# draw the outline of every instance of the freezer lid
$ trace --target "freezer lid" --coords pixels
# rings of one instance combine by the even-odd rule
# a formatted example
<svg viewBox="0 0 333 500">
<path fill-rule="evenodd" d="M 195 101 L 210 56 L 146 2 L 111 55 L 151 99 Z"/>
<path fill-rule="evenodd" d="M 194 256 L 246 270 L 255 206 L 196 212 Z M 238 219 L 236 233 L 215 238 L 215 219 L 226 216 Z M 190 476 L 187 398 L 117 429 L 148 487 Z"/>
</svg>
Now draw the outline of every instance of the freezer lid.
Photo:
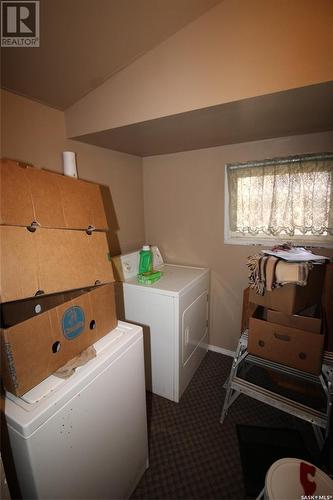
<svg viewBox="0 0 333 500">
<path fill-rule="evenodd" d="M 165 264 L 159 268 L 163 274 L 161 278 L 156 282 L 150 285 L 139 284 L 136 277 L 133 277 L 125 281 L 124 286 L 135 286 L 139 288 L 144 288 L 153 293 L 157 293 L 176 296 L 183 293 L 191 286 L 204 276 L 209 274 L 209 269 L 196 267 L 169 264 Z"/>
<path fill-rule="evenodd" d="M 58 388 L 65 387 L 66 383 L 69 379 L 65 379 L 52 375 L 44 380 L 39 384 L 23 395 L 19 398 L 14 398 L 23 401 L 31 405 L 40 401 Z M 124 334 L 122 330 L 117 328 L 110 334 L 103 337 L 97 342 L 94 345 L 96 352 L 96 356 L 103 351 L 103 349 L 113 346 L 121 340 Z M 87 364 L 85 366 L 87 371 L 91 371 L 94 369 L 93 365 Z M 82 371 L 80 372 L 81 367 L 76 369 L 77 375 L 82 376 Z M 28 406 L 28 411 L 32 410 L 32 406 Z M 11 398 L 15 396 L 10 394 Z"/>
<path fill-rule="evenodd" d="M 75 373 L 67 379 L 62 379 L 53 375 L 50 376 L 24 395 L 18 398 L 7 391 L 5 398 L 5 412 L 7 425 L 9 425 L 25 438 L 27 438 L 41 425 L 65 404 L 79 392 L 83 390 L 86 385 L 116 359 L 127 349 L 142 337 L 142 327 L 119 321 L 117 327 L 94 344 L 96 351 L 96 357 L 84 365 L 76 369 Z"/>
</svg>

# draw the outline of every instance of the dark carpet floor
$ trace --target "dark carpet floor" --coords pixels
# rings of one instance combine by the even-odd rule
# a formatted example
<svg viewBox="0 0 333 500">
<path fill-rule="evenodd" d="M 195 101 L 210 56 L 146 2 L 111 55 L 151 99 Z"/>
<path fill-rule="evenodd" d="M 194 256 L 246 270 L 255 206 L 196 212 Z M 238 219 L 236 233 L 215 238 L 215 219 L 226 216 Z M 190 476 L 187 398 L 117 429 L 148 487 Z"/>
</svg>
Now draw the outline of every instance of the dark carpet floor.
<svg viewBox="0 0 333 500">
<path fill-rule="evenodd" d="M 223 385 L 229 374 L 232 358 L 209 351 L 178 404 L 147 392 L 147 400 L 149 451 L 150 466 L 142 478 L 131 498 L 144 500 L 153 499 L 239 499 L 252 498 L 246 495 L 243 478 L 236 426 L 238 424 L 296 429 L 300 432 L 309 449 L 316 447 L 310 424 L 246 396 L 241 395 L 231 407 L 223 424 L 218 423 L 225 394 Z"/>
</svg>

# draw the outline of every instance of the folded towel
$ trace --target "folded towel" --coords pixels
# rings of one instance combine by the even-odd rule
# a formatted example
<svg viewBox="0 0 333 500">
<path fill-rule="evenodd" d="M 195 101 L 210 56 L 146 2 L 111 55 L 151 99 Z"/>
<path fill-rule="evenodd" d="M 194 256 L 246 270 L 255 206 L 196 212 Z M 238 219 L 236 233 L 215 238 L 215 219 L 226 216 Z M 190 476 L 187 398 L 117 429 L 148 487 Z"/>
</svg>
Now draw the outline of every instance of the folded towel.
<svg viewBox="0 0 333 500">
<path fill-rule="evenodd" d="M 286 262 L 274 256 L 256 254 L 256 255 L 248 257 L 247 265 L 249 268 L 249 284 L 251 288 L 254 288 L 257 294 L 262 295 L 267 291 L 272 291 L 273 289 L 290 283 L 306 287 L 309 273 L 313 266 L 313 264 L 309 262 Z"/>
<path fill-rule="evenodd" d="M 281 286 L 288 283 L 293 283 L 302 286 L 306 286 L 308 278 L 309 272 L 312 268 L 313 264 L 308 262 L 296 263 L 287 262 L 280 260 L 277 264 L 275 272 L 276 276 L 276 283 Z"/>
</svg>

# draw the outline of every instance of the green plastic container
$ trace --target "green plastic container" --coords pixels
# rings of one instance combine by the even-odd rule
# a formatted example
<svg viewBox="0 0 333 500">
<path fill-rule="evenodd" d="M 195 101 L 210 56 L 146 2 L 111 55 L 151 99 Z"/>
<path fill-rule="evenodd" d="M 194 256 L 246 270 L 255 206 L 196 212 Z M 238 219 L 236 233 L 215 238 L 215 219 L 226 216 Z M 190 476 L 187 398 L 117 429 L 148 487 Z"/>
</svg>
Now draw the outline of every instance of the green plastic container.
<svg viewBox="0 0 333 500">
<path fill-rule="evenodd" d="M 153 269 L 153 255 L 151 250 L 150 245 L 143 245 L 141 252 L 140 250 L 139 269 L 139 274 L 143 275 L 141 274 L 151 273 Z"/>
<path fill-rule="evenodd" d="M 162 273 L 163 272 L 159 271 L 152 272 L 147 274 L 139 274 L 137 278 L 138 279 L 138 283 L 143 284 L 149 285 L 154 283 L 160 279 L 162 275 Z"/>
</svg>

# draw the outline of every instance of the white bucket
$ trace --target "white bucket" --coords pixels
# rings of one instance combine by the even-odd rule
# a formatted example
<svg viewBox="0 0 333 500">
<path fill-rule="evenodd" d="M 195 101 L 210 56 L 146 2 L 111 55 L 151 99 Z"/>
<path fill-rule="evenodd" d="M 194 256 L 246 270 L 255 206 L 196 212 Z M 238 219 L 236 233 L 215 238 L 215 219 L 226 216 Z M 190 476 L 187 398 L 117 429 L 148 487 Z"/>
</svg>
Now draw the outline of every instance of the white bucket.
<svg viewBox="0 0 333 500">
<path fill-rule="evenodd" d="M 333 500 L 333 480 L 321 470 L 306 461 L 294 458 L 284 458 L 273 463 L 267 472 L 265 482 L 264 498 L 267 500 L 309 500 L 313 498 L 329 500 Z M 303 462 L 311 467 L 315 467 L 314 475 L 308 473 L 307 478 L 313 484 L 314 492 L 306 497 L 303 485 L 300 480 L 300 464 Z"/>
</svg>

